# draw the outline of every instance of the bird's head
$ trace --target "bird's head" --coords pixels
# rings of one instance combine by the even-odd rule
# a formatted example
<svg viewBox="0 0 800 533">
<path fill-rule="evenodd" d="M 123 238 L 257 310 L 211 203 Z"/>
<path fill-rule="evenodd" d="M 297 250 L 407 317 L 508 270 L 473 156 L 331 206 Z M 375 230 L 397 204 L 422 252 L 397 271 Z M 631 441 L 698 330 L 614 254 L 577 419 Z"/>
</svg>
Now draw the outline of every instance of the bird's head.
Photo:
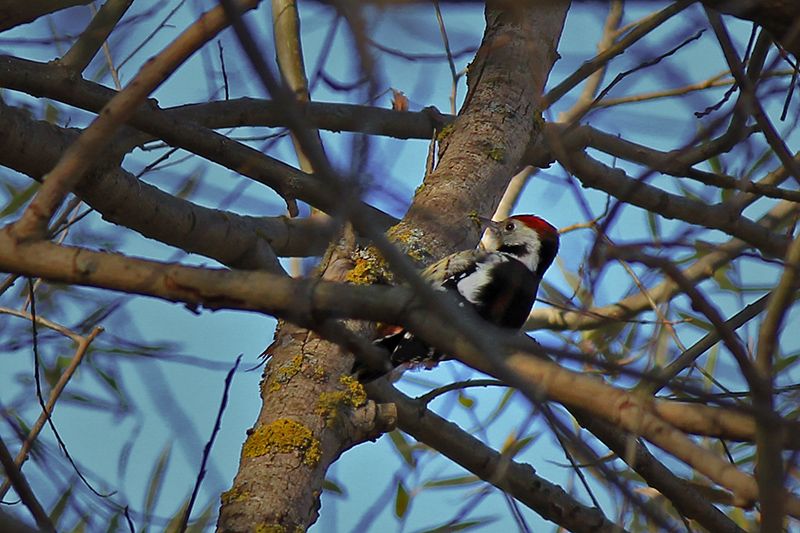
<svg viewBox="0 0 800 533">
<path fill-rule="evenodd" d="M 542 218 L 537 216 L 529 215 L 515 215 L 499 222 L 490 222 L 482 243 L 483 248 L 488 251 L 499 251 L 513 255 L 531 270 L 541 276 L 553 262 L 559 247 L 559 237 L 558 230 Z"/>
</svg>

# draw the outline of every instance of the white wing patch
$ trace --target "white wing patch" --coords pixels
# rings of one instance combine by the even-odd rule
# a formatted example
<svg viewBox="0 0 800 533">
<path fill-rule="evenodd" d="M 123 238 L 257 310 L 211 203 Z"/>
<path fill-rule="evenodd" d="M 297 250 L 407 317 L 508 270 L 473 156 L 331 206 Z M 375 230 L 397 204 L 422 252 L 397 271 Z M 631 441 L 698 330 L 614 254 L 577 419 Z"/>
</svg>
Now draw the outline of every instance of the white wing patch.
<svg viewBox="0 0 800 533">
<path fill-rule="evenodd" d="M 507 262 L 509 258 L 502 254 L 490 254 L 476 264 L 476 270 L 457 280 L 456 285 L 458 292 L 468 301 L 474 304 L 478 304 L 478 295 L 483 287 L 491 282 L 491 272 L 495 266 L 503 262 Z"/>
</svg>

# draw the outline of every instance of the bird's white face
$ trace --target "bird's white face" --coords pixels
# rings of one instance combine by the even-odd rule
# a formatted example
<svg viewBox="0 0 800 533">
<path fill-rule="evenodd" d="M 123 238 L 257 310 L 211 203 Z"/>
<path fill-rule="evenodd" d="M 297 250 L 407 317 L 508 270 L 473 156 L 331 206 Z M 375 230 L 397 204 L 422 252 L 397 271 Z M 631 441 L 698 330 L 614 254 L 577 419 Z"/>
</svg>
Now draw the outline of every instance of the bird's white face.
<svg viewBox="0 0 800 533">
<path fill-rule="evenodd" d="M 514 250 L 512 254 L 533 270 L 538 262 L 538 258 L 541 240 L 537 232 L 520 221 L 509 218 L 500 222 L 493 222 L 485 231 L 480 243 L 480 248 L 485 251 L 493 252 L 510 247 Z"/>
<path fill-rule="evenodd" d="M 535 270 L 539 262 L 539 254 L 541 247 L 541 239 L 537 231 L 531 228 L 519 220 L 507 219 L 501 223 L 499 230 L 501 243 L 500 247 L 507 249 L 513 250 L 512 253 L 531 270 Z"/>
<path fill-rule="evenodd" d="M 513 256 L 527 266 L 530 270 L 535 272 L 540 266 L 545 241 L 555 244 L 555 249 L 551 252 L 544 252 L 549 257 L 545 258 L 549 265 L 558 247 L 558 234 L 556 229 L 544 220 L 532 215 L 518 215 L 499 222 L 491 222 L 487 228 L 482 238 L 479 249 L 490 253 L 499 251 Z"/>
</svg>

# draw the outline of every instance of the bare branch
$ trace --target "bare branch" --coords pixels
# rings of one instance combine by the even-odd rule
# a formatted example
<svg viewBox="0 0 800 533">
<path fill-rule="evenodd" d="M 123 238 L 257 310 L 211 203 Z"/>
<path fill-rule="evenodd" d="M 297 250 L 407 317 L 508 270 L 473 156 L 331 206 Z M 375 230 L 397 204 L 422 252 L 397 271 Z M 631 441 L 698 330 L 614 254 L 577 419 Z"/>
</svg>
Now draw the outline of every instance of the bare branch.
<svg viewBox="0 0 800 533">
<path fill-rule="evenodd" d="M 39 502 L 26 479 L 14 462 L 11 455 L 1 436 L 0 439 L 0 463 L 3 467 L 7 477 L 22 501 L 31 513 L 39 527 L 43 530 L 49 532 L 54 532 L 56 531 L 46 512 Z"/>
<path fill-rule="evenodd" d="M 110 34 L 131 5 L 134 0 L 108 0 L 101 6 L 79 38 L 62 58 L 57 61 L 60 65 L 76 72 L 83 72 L 103 45 Z"/>
<path fill-rule="evenodd" d="M 783 236 L 772 233 L 763 227 L 735 213 L 731 213 L 722 203 L 712 206 L 664 191 L 628 176 L 622 169 L 609 167 L 581 152 L 572 152 L 558 155 L 560 162 L 586 186 L 605 191 L 620 200 L 670 219 L 677 219 L 709 228 L 717 229 L 742 240 L 771 257 L 783 257 L 789 241 Z"/>
<path fill-rule="evenodd" d="M 188 119 L 193 113 L 192 107 L 181 110 L 187 120 L 179 121 L 162 113 L 155 104 L 139 106 L 133 115 L 127 118 L 129 124 L 158 138 L 173 146 L 179 147 L 238 172 L 273 189 L 288 201 L 299 199 L 328 212 L 335 212 L 341 205 L 337 197 L 317 179 L 309 175 L 266 155 L 259 151 L 201 126 Z M 73 82 L 63 70 L 14 58 L 5 57 L 0 59 L 0 81 L 5 86 L 28 92 L 33 95 L 54 98 L 91 111 L 98 112 L 119 93 L 112 90 L 86 81 Z M 357 206 L 369 216 L 372 223 L 381 228 L 390 226 L 395 220 L 379 210 L 356 201 Z M 129 140 L 136 144 L 148 139 L 134 136 Z M 254 106 L 249 106 L 240 111 L 245 113 Z M 279 118 L 280 124 L 286 124 L 285 119 Z M 271 109 L 281 108 L 276 104 Z"/>
<path fill-rule="evenodd" d="M 645 18 L 632 30 L 614 45 L 604 50 L 593 58 L 587 61 L 571 75 L 548 92 L 543 98 L 543 109 L 547 108 L 562 97 L 579 83 L 601 68 L 615 57 L 623 53 L 631 46 L 673 16 L 679 13 L 693 2 L 686 0 L 679 0 L 660 11 Z"/>
<path fill-rule="evenodd" d="M 39 434 L 52 414 L 58 399 L 69 381 L 80 365 L 87 350 L 96 337 L 104 330 L 100 327 L 95 327 L 88 335 L 82 336 L 72 333 L 70 338 L 74 337 L 78 345 L 69 363 L 50 392 L 45 408 L 31 428 L 14 459 L 14 463 L 21 468 Z M 0 500 L 4 497 L 11 485 L 10 478 L 0 486 Z M 49 327 L 46 320 L 37 315 L 37 322 Z"/>
<path fill-rule="evenodd" d="M 423 402 L 409 398 L 382 381 L 375 381 L 367 387 L 370 396 L 383 403 L 394 403 L 398 409 L 398 423 L 401 429 L 427 445 L 432 447 L 469 471 L 502 490 L 507 492 L 545 518 L 571 531 L 625 531 L 620 526 L 607 520 L 599 509 L 586 507 L 574 499 L 559 487 L 538 476 L 529 465 L 520 463 L 489 448 L 479 440 L 452 423 L 442 418 L 426 408 Z"/>
<path fill-rule="evenodd" d="M 793 158 L 785 143 L 770 120 L 756 94 L 755 85 L 745 73 L 740 60 L 720 15 L 716 11 L 706 9 L 709 20 L 719 42 L 732 73 L 742 92 L 742 98 L 741 102 L 756 121 L 767 141 L 779 159 L 796 181 L 800 182 L 800 166 Z M 762 47 L 766 47 L 770 40 L 769 36 L 763 34 L 758 37 Z"/>
<path fill-rule="evenodd" d="M 800 265 L 800 238 L 796 237 L 789 248 L 785 261 L 785 269 L 767 304 L 766 314 L 760 328 L 754 366 L 763 386 L 757 390 L 752 390 L 754 406 L 768 412 L 773 412 L 775 408 L 774 391 L 774 363 L 778 355 L 777 350 L 779 343 L 781 329 L 791 304 L 795 301 L 798 284 L 798 269 Z M 759 419 L 757 438 L 758 457 L 757 462 L 757 476 L 760 493 L 761 510 L 765 514 L 762 531 L 778 531 L 782 529 L 785 513 L 784 500 L 786 496 L 784 467 L 781 447 L 777 445 L 776 432 L 779 436 L 782 428 L 776 427 L 773 420 L 767 418 L 763 420 Z"/>
<path fill-rule="evenodd" d="M 94 155 L 110 142 L 114 133 L 135 111 L 142 101 L 193 53 L 227 26 L 227 20 L 221 7 L 217 7 L 206 13 L 157 56 L 148 61 L 122 92 L 113 98 L 104 108 L 98 117 L 67 150 L 57 164 L 48 174 L 44 184 L 25 211 L 22 217 L 15 225 L 15 230 L 21 238 L 40 238 L 44 236 L 49 221 L 67 194 L 74 188 L 91 165 Z M 241 0 L 241 8 L 250 9 L 258 5 L 258 0 Z"/>
<path fill-rule="evenodd" d="M 90 169 L 90 177 L 79 184 L 75 192 L 108 221 L 134 229 L 145 236 L 185 250 L 210 257 L 230 266 L 245 269 L 278 269 L 275 253 L 285 256 L 321 255 L 334 230 L 330 222 L 318 220 L 294 220 L 283 217 L 250 217 L 203 207 L 165 192 L 118 168 L 105 166 Z M 78 136 L 73 130 L 62 129 L 43 121 L 34 121 L 27 113 L 0 104 L 0 163 L 37 179 L 41 178 L 63 153 L 64 148 Z M 35 144 L 26 142 L 31 136 L 40 140 Z"/>
<path fill-rule="evenodd" d="M 4 31 L 10 29 L 19 25 L 31 22 L 42 16 L 75 6 L 89 4 L 92 0 L 12 0 L 4 2 L 0 8 L 0 31 Z"/>
<path fill-rule="evenodd" d="M 800 5 L 794 2 L 788 2 L 780 0 L 703 0 L 703 4 L 718 11 L 747 20 L 751 20 L 760 25 L 781 41 L 782 46 L 800 59 Z"/>
<path fill-rule="evenodd" d="M 617 427 L 578 408 L 571 408 L 570 410 L 582 426 L 592 433 L 613 451 L 646 481 L 648 485 L 656 489 L 668 499 L 681 514 L 696 521 L 709 531 L 732 533 L 745 533 L 733 521 L 715 507 L 688 482 L 676 476 L 660 462 L 639 442 L 634 434 L 621 432 Z"/>
</svg>

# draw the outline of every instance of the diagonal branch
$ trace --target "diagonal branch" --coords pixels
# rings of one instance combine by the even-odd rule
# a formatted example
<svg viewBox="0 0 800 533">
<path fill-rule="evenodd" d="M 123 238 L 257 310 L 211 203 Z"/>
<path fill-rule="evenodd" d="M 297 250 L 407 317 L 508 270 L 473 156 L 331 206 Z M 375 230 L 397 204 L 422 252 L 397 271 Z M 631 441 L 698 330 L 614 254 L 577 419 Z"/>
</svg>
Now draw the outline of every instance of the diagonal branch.
<svg viewBox="0 0 800 533">
<path fill-rule="evenodd" d="M 420 441 L 433 448 L 487 482 L 510 494 L 545 518 L 571 531 L 580 532 L 600 532 L 625 531 L 621 527 L 605 518 L 599 509 L 584 506 L 559 487 L 538 476 L 530 465 L 519 463 L 493 450 L 464 430 L 427 409 L 422 402 L 408 397 L 381 380 L 370 384 L 367 389 L 371 397 L 382 403 L 394 403 L 397 407 L 399 428 Z"/>
<path fill-rule="evenodd" d="M 48 174 L 45 182 L 24 212 L 21 219 L 15 224 L 15 231 L 20 238 L 43 238 L 50 220 L 66 196 L 79 182 L 83 175 L 91 166 L 95 155 L 110 142 L 114 134 L 135 111 L 145 98 L 192 54 L 227 26 L 227 18 L 222 7 L 217 7 L 205 13 L 158 55 L 148 61 L 126 87 L 105 106 L 98 117 L 67 150 L 56 165 Z M 251 9 L 258 4 L 258 0 L 241 0 L 241 9 Z"/>
<path fill-rule="evenodd" d="M 554 307 L 534 309 L 525 326 L 528 330 L 545 329 L 574 329 L 588 330 L 613 322 L 628 320 L 648 308 L 649 303 L 644 295 L 637 293 L 612 304 L 585 310 L 559 309 Z M 715 250 L 707 253 L 681 272 L 684 277 L 696 283 L 709 278 L 717 269 L 730 262 L 748 247 L 747 243 L 739 239 L 733 239 L 716 246 Z M 757 223 L 771 231 L 783 226 L 797 214 L 798 206 L 791 202 L 780 202 Z M 680 293 L 680 289 L 676 283 L 670 279 L 666 279 L 648 291 L 656 302 L 668 302 Z"/>
<path fill-rule="evenodd" d="M 204 207 L 174 196 L 138 179 L 120 168 L 101 164 L 99 168 L 91 168 L 89 178 L 79 184 L 74 192 L 108 221 L 133 229 L 145 236 L 185 250 L 215 259 L 223 264 L 242 269 L 270 269 L 281 271 L 274 255 L 289 256 L 322 255 L 333 230 L 331 223 L 317 220 L 295 220 L 282 217 L 251 217 Z M 0 104 L 0 163 L 39 180 L 53 166 L 65 149 L 78 135 L 74 130 L 60 128 L 46 122 L 33 120 L 28 113 Z M 37 143 L 27 142 L 36 137 Z"/>
<path fill-rule="evenodd" d="M 772 233 L 764 227 L 735 213 L 731 213 L 722 203 L 712 206 L 664 191 L 628 176 L 622 169 L 609 167 L 581 152 L 570 152 L 569 155 L 559 153 L 559 161 L 586 186 L 607 192 L 618 199 L 670 219 L 678 219 L 690 223 L 713 229 L 717 229 L 746 242 L 755 248 L 772 257 L 783 257 L 788 243 L 786 237 Z"/>
<path fill-rule="evenodd" d="M 39 528 L 47 532 L 56 532 L 55 528 L 44 509 L 33 492 L 25 477 L 15 463 L 1 436 L 0 439 L 0 462 L 11 484 L 24 504 L 32 514 Z"/>
<path fill-rule="evenodd" d="M 182 148 L 237 172 L 271 188 L 288 201 L 295 199 L 302 200 L 322 210 L 333 212 L 341 207 L 335 195 L 317 179 L 288 165 L 268 156 L 257 150 L 197 124 L 190 119 L 194 108 L 183 109 L 180 115 L 184 120 L 178 120 L 163 112 L 153 103 L 139 106 L 127 120 L 128 124 L 166 142 L 172 146 Z M 99 112 L 120 93 L 90 82 L 71 80 L 63 70 L 14 58 L 2 57 L 0 61 L 0 81 L 5 86 L 27 92 L 32 95 L 57 99 L 90 111 Z M 353 200 L 355 206 L 378 227 L 385 228 L 395 222 L 393 218 L 373 207 Z M 128 140 L 136 144 L 147 141 L 149 137 L 131 136 Z M 276 104 L 271 107 L 277 111 L 281 106 Z M 278 118 L 280 124 L 286 124 L 285 120 Z"/>
<path fill-rule="evenodd" d="M 93 0 L 10 0 L 0 5 L 0 31 L 4 31 L 10 29 L 19 25 L 31 22 L 45 15 L 75 6 L 89 4 Z"/>
</svg>

